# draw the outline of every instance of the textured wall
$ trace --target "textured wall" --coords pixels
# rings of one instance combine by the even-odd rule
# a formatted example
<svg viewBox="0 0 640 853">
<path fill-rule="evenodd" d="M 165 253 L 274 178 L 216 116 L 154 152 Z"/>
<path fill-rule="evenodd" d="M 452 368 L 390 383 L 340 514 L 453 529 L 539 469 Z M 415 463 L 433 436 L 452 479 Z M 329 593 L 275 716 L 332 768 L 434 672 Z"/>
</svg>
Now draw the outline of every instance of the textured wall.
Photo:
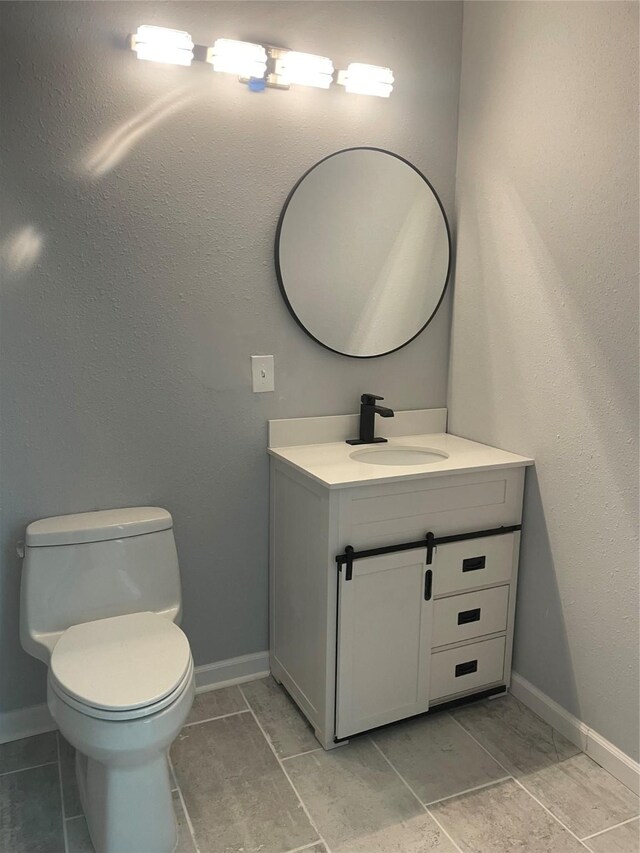
<svg viewBox="0 0 640 853">
<path fill-rule="evenodd" d="M 353 412 L 362 391 L 380 392 L 397 409 L 445 404 L 450 314 L 447 300 L 425 334 L 401 352 L 379 360 L 352 361 L 322 349 L 299 330 L 280 299 L 273 270 L 272 245 L 278 213 L 291 186 L 310 165 L 335 150 L 354 145 L 384 146 L 410 159 L 431 179 L 450 214 L 453 206 L 462 10 L 459 3 L 200 2 L 160 3 L 2 3 L 2 145 L 5 152 L 0 240 L 5 264 L 2 285 L 2 569 L 0 577 L 0 709 L 10 709 L 44 700 L 44 668 L 21 652 L 18 641 L 19 564 L 14 547 L 28 521 L 46 515 L 133 504 L 159 504 L 174 513 L 184 592 L 184 624 L 199 664 L 262 650 L 267 646 L 267 418 Z M 390 101 L 308 89 L 254 94 L 202 63 L 186 69 L 139 62 L 124 46 L 124 36 L 143 22 L 186 29 L 202 44 L 220 36 L 270 42 L 330 56 L 340 65 L 354 59 L 390 64 L 398 84 Z M 254 396 L 250 387 L 249 355 L 275 354 L 276 392 Z"/>
<path fill-rule="evenodd" d="M 638 472 L 638 325 L 638 4 L 615 2 L 465 3 L 457 195 L 458 249 L 451 356 L 449 429 L 456 433 L 536 457 L 536 472 L 528 473 L 514 669 L 563 706 L 634 757 L 638 757 L 638 555 L 637 544 Z"/>
</svg>

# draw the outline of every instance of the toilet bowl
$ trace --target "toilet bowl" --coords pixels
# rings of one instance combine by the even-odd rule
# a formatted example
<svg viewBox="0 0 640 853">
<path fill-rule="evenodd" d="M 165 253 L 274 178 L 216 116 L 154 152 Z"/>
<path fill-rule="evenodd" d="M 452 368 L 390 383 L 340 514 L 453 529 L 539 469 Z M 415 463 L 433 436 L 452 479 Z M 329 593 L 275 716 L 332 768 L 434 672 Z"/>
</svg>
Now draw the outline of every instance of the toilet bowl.
<svg viewBox="0 0 640 853">
<path fill-rule="evenodd" d="M 169 513 L 155 508 L 134 508 L 47 519 L 28 526 L 21 596 L 21 640 L 26 650 L 48 663 L 47 705 L 62 734 L 76 750 L 76 774 L 89 832 L 97 853 L 172 853 L 177 842 L 167 751 L 187 718 L 195 693 L 193 662 L 187 637 L 175 623 L 180 613 L 179 576 Z"/>
<path fill-rule="evenodd" d="M 171 852 L 174 848 L 177 838 L 167 757 L 168 748 L 182 727 L 193 701 L 194 691 L 193 664 L 187 639 L 176 625 L 152 613 L 140 613 L 101 620 L 74 626 L 64 632 L 53 651 L 48 674 L 48 707 L 62 734 L 77 750 L 76 769 L 81 799 L 93 843 L 97 851 Z"/>
</svg>

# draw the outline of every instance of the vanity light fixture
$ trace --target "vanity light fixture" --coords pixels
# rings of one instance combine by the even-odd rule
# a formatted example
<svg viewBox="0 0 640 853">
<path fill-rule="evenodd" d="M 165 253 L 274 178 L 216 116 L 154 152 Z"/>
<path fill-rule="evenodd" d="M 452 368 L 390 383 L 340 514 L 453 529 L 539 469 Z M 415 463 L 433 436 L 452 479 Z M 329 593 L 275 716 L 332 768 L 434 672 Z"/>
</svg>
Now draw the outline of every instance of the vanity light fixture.
<svg viewBox="0 0 640 853">
<path fill-rule="evenodd" d="M 197 60 L 203 60 L 212 65 L 214 71 L 232 74 L 254 91 L 263 91 L 265 87 L 287 89 L 292 85 L 298 85 L 329 89 L 334 81 L 334 65 L 330 58 L 283 48 L 224 38 L 216 39 L 212 47 L 195 46 L 188 32 L 150 25 L 141 25 L 135 34 L 130 36 L 130 46 L 139 59 L 186 66 L 191 65 L 197 47 Z M 388 98 L 393 88 L 394 78 L 391 68 L 361 63 L 350 63 L 346 70 L 339 70 L 336 82 L 344 87 L 347 93 L 368 95 Z"/>
<path fill-rule="evenodd" d="M 189 33 L 173 29 L 149 25 L 141 25 L 130 38 L 131 49 L 136 52 L 137 58 L 156 62 L 186 66 L 190 66 L 192 61 L 194 44 Z"/>
<path fill-rule="evenodd" d="M 279 49 L 275 49 L 270 53 L 275 62 L 275 78 L 280 85 L 287 86 L 293 84 L 328 89 L 333 81 L 334 66 L 330 58 L 301 52 Z"/>
<path fill-rule="evenodd" d="M 369 95 L 381 97 L 389 97 L 393 88 L 394 77 L 390 68 L 360 63 L 350 63 L 346 71 L 338 71 L 338 83 L 345 86 L 345 91 L 349 93 Z"/>
<path fill-rule="evenodd" d="M 267 54 L 263 45 L 229 39 L 220 38 L 215 41 L 213 47 L 208 48 L 206 61 L 212 64 L 214 71 L 233 74 L 243 79 L 262 79 L 266 71 Z"/>
</svg>

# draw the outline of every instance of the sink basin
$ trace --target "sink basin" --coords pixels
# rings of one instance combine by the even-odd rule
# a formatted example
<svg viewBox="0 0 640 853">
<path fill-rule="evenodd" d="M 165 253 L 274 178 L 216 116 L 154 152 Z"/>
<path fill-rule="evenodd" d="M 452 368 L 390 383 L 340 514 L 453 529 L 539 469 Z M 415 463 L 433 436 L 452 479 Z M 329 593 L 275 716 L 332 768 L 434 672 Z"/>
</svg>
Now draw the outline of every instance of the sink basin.
<svg viewBox="0 0 640 853">
<path fill-rule="evenodd" d="M 384 447 L 359 450 L 351 453 L 350 458 L 356 461 L 371 464 L 380 465 L 409 466 L 433 464 L 448 458 L 448 454 L 428 448 L 406 447 L 388 447 Z"/>
</svg>

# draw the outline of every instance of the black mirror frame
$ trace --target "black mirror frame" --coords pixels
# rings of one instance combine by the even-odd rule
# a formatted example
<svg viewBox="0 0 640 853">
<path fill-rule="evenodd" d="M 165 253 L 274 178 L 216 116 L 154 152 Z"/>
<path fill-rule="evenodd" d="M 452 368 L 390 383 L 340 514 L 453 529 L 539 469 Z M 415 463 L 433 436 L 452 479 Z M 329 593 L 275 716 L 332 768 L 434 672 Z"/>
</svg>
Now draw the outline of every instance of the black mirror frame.
<svg viewBox="0 0 640 853">
<path fill-rule="evenodd" d="M 283 299 L 290 313 L 297 324 L 310 338 L 324 348 L 339 355 L 351 358 L 364 359 L 379 358 L 393 353 L 407 346 L 425 330 L 437 312 L 444 298 L 449 282 L 452 265 L 452 245 L 451 234 L 447 216 L 440 198 L 432 184 L 420 170 L 404 157 L 386 149 L 372 146 L 353 146 L 332 153 L 323 158 L 308 169 L 297 181 L 287 196 L 278 220 L 275 236 L 274 249 L 274 258 L 277 281 Z M 393 156 L 413 169 L 428 186 L 432 192 L 441 211 L 445 226 L 449 251 L 447 270 L 441 294 L 434 310 L 423 326 L 410 338 L 397 347 L 386 352 L 369 355 L 355 355 L 337 350 L 324 343 L 311 333 L 296 314 L 288 298 L 282 275 L 280 263 L 280 236 L 287 209 L 298 187 L 311 172 L 327 160 L 342 153 L 360 150 L 375 151 Z"/>
</svg>

